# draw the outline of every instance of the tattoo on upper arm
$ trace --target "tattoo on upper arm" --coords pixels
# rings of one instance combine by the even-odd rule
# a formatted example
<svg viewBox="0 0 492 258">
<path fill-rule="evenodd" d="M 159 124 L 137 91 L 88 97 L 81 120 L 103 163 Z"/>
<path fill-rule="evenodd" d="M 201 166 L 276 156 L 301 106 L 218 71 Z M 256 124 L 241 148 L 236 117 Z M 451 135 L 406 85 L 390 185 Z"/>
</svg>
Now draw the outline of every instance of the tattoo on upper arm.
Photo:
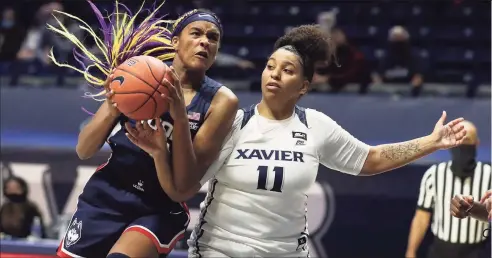
<svg viewBox="0 0 492 258">
<path fill-rule="evenodd" d="M 389 160 L 405 160 L 410 158 L 415 154 L 421 152 L 421 150 L 420 145 L 418 141 L 412 141 L 408 142 L 399 144 L 393 144 L 383 147 L 380 156 Z"/>
</svg>

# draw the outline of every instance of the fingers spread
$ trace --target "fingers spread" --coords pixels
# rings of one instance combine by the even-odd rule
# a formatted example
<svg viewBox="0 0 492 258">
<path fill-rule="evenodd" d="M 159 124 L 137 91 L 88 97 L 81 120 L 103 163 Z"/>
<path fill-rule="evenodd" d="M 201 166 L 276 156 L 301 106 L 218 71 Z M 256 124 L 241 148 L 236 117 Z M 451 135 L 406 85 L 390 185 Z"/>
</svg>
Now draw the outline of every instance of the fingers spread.
<svg viewBox="0 0 492 258">
<path fill-rule="evenodd" d="M 138 145 L 138 141 L 136 137 L 133 136 L 129 133 L 124 134 L 127 136 L 127 137 L 133 144 Z"/>
<path fill-rule="evenodd" d="M 156 119 L 156 123 L 157 131 L 160 132 L 165 132 L 165 131 L 162 125 L 162 120 L 160 117 Z"/>
<path fill-rule="evenodd" d="M 462 118 L 459 118 L 455 119 L 448 123 L 449 126 L 452 127 L 453 127 L 463 121 L 464 121 L 464 118 L 460 117 Z"/>
<path fill-rule="evenodd" d="M 135 127 L 138 132 L 140 132 L 144 131 L 143 126 L 141 121 L 136 121 L 135 123 Z"/>
<path fill-rule="evenodd" d="M 151 129 L 147 121 L 142 120 L 141 122 L 143 129 L 143 130 L 148 131 L 150 129 Z"/>
<path fill-rule="evenodd" d="M 172 65 L 171 67 L 170 65 L 170 70 L 172 78 L 174 81 L 175 82 L 179 82 L 179 79 L 177 73 Z"/>
<path fill-rule="evenodd" d="M 128 122 L 125 123 L 125 128 L 128 133 L 133 136 L 136 137 L 138 133 L 136 129 L 132 127 L 130 123 Z"/>
</svg>

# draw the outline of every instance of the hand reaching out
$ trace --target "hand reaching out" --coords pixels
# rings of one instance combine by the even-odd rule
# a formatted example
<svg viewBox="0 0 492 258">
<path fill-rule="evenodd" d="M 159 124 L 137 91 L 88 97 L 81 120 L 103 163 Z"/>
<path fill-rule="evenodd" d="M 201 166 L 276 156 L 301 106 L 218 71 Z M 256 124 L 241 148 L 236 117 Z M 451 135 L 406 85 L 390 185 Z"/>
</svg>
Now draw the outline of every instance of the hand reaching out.
<svg viewBox="0 0 492 258">
<path fill-rule="evenodd" d="M 432 133 L 439 149 L 447 149 L 455 147 L 461 144 L 466 135 L 466 131 L 462 123 L 464 120 L 463 118 L 459 118 L 452 121 L 446 124 L 444 124 L 447 115 L 444 110 L 441 117 L 436 124 L 433 132 Z"/>
</svg>

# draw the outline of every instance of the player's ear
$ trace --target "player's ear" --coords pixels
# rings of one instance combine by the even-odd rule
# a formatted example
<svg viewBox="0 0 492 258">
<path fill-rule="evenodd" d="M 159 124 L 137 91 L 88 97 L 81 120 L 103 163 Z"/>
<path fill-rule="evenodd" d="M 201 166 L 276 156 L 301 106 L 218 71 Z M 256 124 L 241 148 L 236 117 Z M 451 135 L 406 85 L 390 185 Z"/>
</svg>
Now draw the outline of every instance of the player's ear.
<svg viewBox="0 0 492 258">
<path fill-rule="evenodd" d="M 301 86 L 300 93 L 299 91 L 300 95 L 304 95 L 308 92 L 310 83 L 308 80 L 304 80 Z"/>
<path fill-rule="evenodd" d="M 175 50 L 178 50 L 179 44 L 179 38 L 178 36 L 174 36 L 171 40 L 172 45 Z"/>
</svg>

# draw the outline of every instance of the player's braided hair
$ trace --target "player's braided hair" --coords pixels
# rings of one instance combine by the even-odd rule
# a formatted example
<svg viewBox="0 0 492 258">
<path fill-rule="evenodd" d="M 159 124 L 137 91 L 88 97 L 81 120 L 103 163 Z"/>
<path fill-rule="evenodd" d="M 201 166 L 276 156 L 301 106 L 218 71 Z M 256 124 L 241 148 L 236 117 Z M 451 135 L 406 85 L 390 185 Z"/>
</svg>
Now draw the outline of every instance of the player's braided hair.
<svg viewBox="0 0 492 258">
<path fill-rule="evenodd" d="M 111 14 L 105 15 L 89 0 L 87 0 L 99 23 L 100 28 L 94 28 L 78 17 L 68 13 L 55 10 L 56 14 L 63 15 L 79 24 L 79 28 L 88 33 L 95 43 L 99 53 L 95 53 L 84 44 L 84 39 L 79 39 L 54 15 L 58 25 L 48 24 L 48 29 L 72 42 L 75 47 L 73 51 L 77 66 L 58 62 L 51 50 L 49 57 L 56 66 L 69 68 L 83 74 L 88 83 L 101 91 L 95 95 L 87 91 L 86 96 L 104 102 L 106 91 L 101 88 L 112 69 L 118 66 L 126 60 L 132 57 L 142 55 L 152 56 L 164 61 L 174 59 L 175 53 L 171 43 L 171 32 L 168 28 L 175 22 L 164 19 L 164 15 L 160 17 L 159 12 L 165 1 L 158 5 L 154 5 L 149 9 L 144 9 L 144 1 L 136 13 L 132 13 L 127 7 L 116 0 L 114 4 L 114 9 Z M 137 17 L 147 14 L 143 21 L 136 23 Z"/>
<path fill-rule="evenodd" d="M 302 60 L 304 76 L 310 81 L 312 80 L 314 73 L 316 62 L 328 60 L 330 62 L 335 50 L 334 44 L 333 44 L 329 34 L 324 31 L 317 25 L 301 25 L 291 30 L 277 40 L 274 46 L 274 51 L 280 48 L 288 46 L 292 46 L 298 54 Z"/>
</svg>

